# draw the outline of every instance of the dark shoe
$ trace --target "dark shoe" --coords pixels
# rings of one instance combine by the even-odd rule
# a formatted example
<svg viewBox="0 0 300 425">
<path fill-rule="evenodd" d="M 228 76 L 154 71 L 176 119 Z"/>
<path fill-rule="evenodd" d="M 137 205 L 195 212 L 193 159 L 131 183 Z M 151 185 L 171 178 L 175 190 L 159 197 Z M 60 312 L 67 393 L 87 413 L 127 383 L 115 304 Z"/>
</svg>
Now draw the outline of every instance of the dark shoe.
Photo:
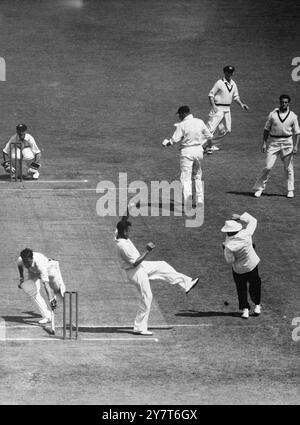
<svg viewBox="0 0 300 425">
<path fill-rule="evenodd" d="M 192 284 L 190 288 L 186 291 L 186 296 L 193 288 L 197 287 L 196 286 L 199 282 L 199 278 L 195 278 L 197 279 L 192 280 Z"/>
</svg>

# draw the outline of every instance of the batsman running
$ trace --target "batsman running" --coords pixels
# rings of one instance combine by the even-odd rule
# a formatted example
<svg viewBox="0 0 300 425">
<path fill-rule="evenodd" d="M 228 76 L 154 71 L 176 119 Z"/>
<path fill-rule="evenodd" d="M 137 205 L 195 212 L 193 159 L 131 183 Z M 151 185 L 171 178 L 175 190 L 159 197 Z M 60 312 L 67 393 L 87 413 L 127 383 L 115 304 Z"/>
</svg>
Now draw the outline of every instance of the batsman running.
<svg viewBox="0 0 300 425">
<path fill-rule="evenodd" d="M 15 160 L 15 155 L 17 155 L 17 160 L 20 160 L 21 156 L 21 153 L 19 149 L 17 149 L 16 154 L 14 148 L 10 153 L 10 146 L 17 142 L 22 142 L 22 173 L 24 178 L 37 180 L 39 177 L 39 172 L 41 156 L 41 152 L 36 143 L 34 139 L 27 131 L 27 126 L 24 124 L 18 124 L 16 127 L 16 133 L 9 140 L 3 150 L 3 157 L 4 161 L 2 164 L 6 172 L 8 173 L 12 172 L 13 178 L 17 173 L 17 177 L 19 177 L 21 167 L 16 169 L 14 165 L 17 165 L 18 161 Z"/>
<path fill-rule="evenodd" d="M 21 251 L 20 256 L 17 261 L 20 279 L 18 287 L 31 297 L 43 317 L 38 323 L 45 324 L 52 322 L 52 326 L 54 327 L 54 313 L 53 313 L 57 306 L 57 294 L 63 299 L 65 291 L 65 287 L 60 270 L 59 263 L 57 260 L 50 259 L 41 253 L 33 252 L 30 248 L 26 248 Z M 45 300 L 41 294 L 42 285 L 44 285 L 48 298 L 50 310 Z M 24 268 L 26 268 L 28 273 L 27 280 L 24 279 Z"/>
</svg>

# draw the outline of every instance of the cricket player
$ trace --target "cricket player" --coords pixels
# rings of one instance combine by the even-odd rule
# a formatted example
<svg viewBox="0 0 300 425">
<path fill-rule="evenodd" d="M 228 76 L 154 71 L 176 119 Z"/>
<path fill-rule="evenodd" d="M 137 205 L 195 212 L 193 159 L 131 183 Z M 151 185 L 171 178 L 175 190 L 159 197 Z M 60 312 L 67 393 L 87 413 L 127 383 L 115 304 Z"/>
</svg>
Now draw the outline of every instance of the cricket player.
<svg viewBox="0 0 300 425">
<path fill-rule="evenodd" d="M 213 135 L 212 141 L 208 146 L 205 152 L 210 154 L 214 151 L 220 150 L 216 144 L 212 144 L 214 141 L 219 142 L 231 131 L 231 115 L 230 108 L 232 101 L 237 102 L 243 110 L 248 111 L 248 106 L 241 101 L 236 83 L 233 81 L 232 76 L 235 70 L 234 66 L 226 66 L 223 68 L 224 78 L 218 80 L 208 94 L 211 107 L 207 124 L 208 129 Z"/>
<path fill-rule="evenodd" d="M 17 142 L 22 142 L 22 155 L 23 159 L 22 164 L 22 173 L 25 178 L 37 180 L 39 177 L 39 172 L 41 156 L 41 152 L 36 143 L 34 139 L 27 131 L 27 126 L 24 124 L 18 124 L 16 127 L 16 134 L 11 137 L 7 143 L 3 150 L 3 155 L 4 161 L 2 165 L 7 173 L 10 173 L 10 163 L 15 164 L 15 150 L 13 147 L 11 152 L 12 158 L 10 158 L 10 144 Z M 19 176 L 20 170 L 15 170 L 12 166 L 12 173 L 15 174 L 15 173 Z M 20 159 L 21 154 L 18 148 L 17 151 L 17 159 Z"/>
<path fill-rule="evenodd" d="M 41 253 L 35 252 L 28 248 L 25 248 L 20 254 L 20 256 L 17 261 L 20 279 L 18 287 L 20 288 L 33 299 L 43 318 L 38 322 L 41 324 L 45 324 L 51 322 L 51 312 L 45 300 L 41 294 L 41 284 L 44 285 L 48 298 L 51 309 L 55 309 L 57 305 L 56 295 L 58 294 L 62 297 L 64 297 L 65 287 L 60 270 L 59 262 L 53 259 L 49 259 Z M 26 268 L 28 273 L 27 280 L 24 280 L 24 268 Z"/>
<path fill-rule="evenodd" d="M 203 152 L 208 140 L 210 140 L 213 136 L 201 119 L 194 118 L 189 108 L 187 105 L 179 107 L 177 113 L 181 122 L 175 124 L 176 129 L 173 135 L 170 139 L 166 139 L 161 143 L 164 147 L 178 143 L 180 152 L 180 163 L 181 173 L 180 180 L 182 185 L 184 202 L 187 205 L 192 202 L 193 179 L 195 183 L 196 204 L 200 204 L 204 202 L 201 161 L 203 160 Z"/>
<path fill-rule="evenodd" d="M 153 333 L 148 330 L 148 321 L 152 300 L 152 294 L 150 282 L 157 281 L 165 282 L 173 285 L 178 284 L 187 294 L 199 283 L 199 278 L 193 279 L 183 274 L 177 272 L 174 268 L 164 261 L 145 261 L 146 257 L 156 247 L 152 242 L 148 243 L 145 252 L 141 254 L 139 252 L 129 238 L 129 234 L 131 223 L 124 218 L 117 223 L 117 234 L 115 238 L 117 249 L 118 259 L 121 267 L 126 273 L 128 281 L 134 283 L 138 289 L 139 293 L 139 307 L 135 319 L 133 332 L 142 335 L 152 335 Z"/>
<path fill-rule="evenodd" d="M 291 99 L 289 95 L 283 94 L 279 96 L 279 108 L 275 108 L 269 115 L 264 128 L 262 145 L 261 149 L 264 154 L 266 151 L 266 163 L 261 175 L 256 182 L 254 186 L 254 196 L 258 198 L 261 196 L 263 191 L 270 176 L 270 173 L 279 155 L 283 164 L 286 178 L 287 192 L 287 198 L 294 198 L 294 176 L 293 157 L 297 152 L 298 148 L 299 136 L 300 131 L 297 116 L 289 107 Z"/>
<path fill-rule="evenodd" d="M 260 260 L 254 249 L 252 238 L 257 226 L 257 219 L 246 212 L 241 215 L 237 214 L 232 214 L 232 220 L 227 220 L 221 231 L 228 234 L 223 245 L 225 258 L 226 262 L 232 265 L 232 270 L 233 276 L 236 286 L 239 304 L 239 309 L 242 310 L 242 318 L 248 319 L 250 306 L 248 302 L 248 290 L 247 285 L 249 281 L 249 293 L 251 301 L 255 304 L 254 311 L 255 316 L 261 314 L 261 279 L 258 270 L 258 264 Z M 239 220 L 246 223 L 246 228 L 243 227 Z"/>
</svg>

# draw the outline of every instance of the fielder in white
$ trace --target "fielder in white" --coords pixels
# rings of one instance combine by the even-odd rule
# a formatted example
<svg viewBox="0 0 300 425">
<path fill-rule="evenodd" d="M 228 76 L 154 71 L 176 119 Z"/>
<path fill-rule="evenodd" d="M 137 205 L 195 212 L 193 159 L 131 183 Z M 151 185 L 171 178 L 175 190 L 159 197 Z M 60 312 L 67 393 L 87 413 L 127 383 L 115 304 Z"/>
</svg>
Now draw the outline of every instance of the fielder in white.
<svg viewBox="0 0 300 425">
<path fill-rule="evenodd" d="M 213 141 L 220 142 L 231 130 L 231 114 L 230 107 L 233 101 L 237 102 L 243 110 L 248 111 L 248 106 L 241 101 L 236 83 L 232 80 L 232 76 L 235 70 L 234 66 L 226 66 L 223 68 L 224 78 L 218 80 L 208 94 L 211 107 L 211 110 L 209 114 L 209 119 L 207 123 L 207 126 L 210 132 L 213 133 Z M 209 154 L 216 150 L 220 149 L 215 143 L 214 145 L 210 144 L 205 152 Z"/>
<path fill-rule="evenodd" d="M 196 203 L 203 203 L 204 200 L 201 163 L 205 146 L 213 136 L 201 119 L 194 118 L 190 111 L 189 107 L 185 105 L 180 107 L 177 112 L 180 122 L 175 124 L 176 129 L 173 135 L 170 139 L 166 139 L 161 143 L 165 147 L 179 142 L 180 158 L 180 163 L 181 173 L 180 180 L 182 185 L 184 202 L 186 205 L 192 201 L 193 183 L 193 179 L 195 183 Z"/>
<path fill-rule="evenodd" d="M 17 142 L 22 142 L 22 175 L 26 178 L 37 180 L 39 177 L 39 173 L 38 169 L 40 168 L 41 152 L 36 143 L 34 139 L 30 134 L 26 132 L 27 128 L 26 124 L 18 124 L 16 128 L 17 133 L 10 138 L 3 150 L 3 157 L 4 161 L 2 165 L 7 173 L 10 173 L 10 163 L 15 164 L 15 150 L 13 147 L 11 154 L 12 157 L 10 159 L 10 144 Z M 13 174 L 17 174 L 18 177 L 21 170 L 15 170 L 13 166 L 12 170 Z M 20 159 L 21 154 L 18 148 L 17 151 L 17 159 Z"/>
<path fill-rule="evenodd" d="M 135 284 L 139 291 L 140 298 L 138 311 L 135 318 L 133 332 L 142 335 L 152 335 L 153 333 L 148 330 L 148 321 L 152 300 L 152 295 L 150 282 L 157 281 L 165 282 L 173 285 L 178 284 L 187 294 L 199 283 L 199 278 L 194 279 L 178 272 L 165 261 L 144 261 L 147 256 L 156 246 L 152 243 L 148 243 L 145 252 L 141 255 L 129 238 L 129 231 L 132 223 L 125 219 L 117 223 L 117 234 L 115 238 L 117 249 L 118 259 L 121 267 L 126 273 L 128 281 Z"/>
<path fill-rule="evenodd" d="M 299 136 L 300 131 L 297 116 L 289 107 L 291 99 L 289 95 L 282 94 L 279 98 L 280 106 L 272 111 L 269 115 L 264 128 L 262 148 L 261 149 L 264 154 L 266 151 L 266 163 L 262 173 L 256 182 L 253 189 L 255 190 L 254 197 L 260 197 L 270 176 L 270 173 L 279 155 L 283 163 L 286 178 L 287 192 L 287 198 L 294 198 L 294 176 L 293 157 L 297 152 L 298 148 Z"/>
<path fill-rule="evenodd" d="M 43 318 L 38 322 L 41 324 L 45 324 L 51 322 L 51 310 L 49 309 L 45 300 L 41 294 L 41 284 L 43 284 L 45 288 L 52 311 L 56 308 L 57 304 L 56 296 L 58 293 L 62 297 L 64 297 L 65 287 L 60 270 L 59 262 L 53 259 L 49 259 L 41 253 L 35 252 L 28 248 L 25 248 L 20 254 L 20 256 L 17 261 L 20 278 L 20 282 L 18 286 L 20 288 L 33 299 Z M 24 280 L 24 266 L 28 272 L 27 280 Z"/>
</svg>

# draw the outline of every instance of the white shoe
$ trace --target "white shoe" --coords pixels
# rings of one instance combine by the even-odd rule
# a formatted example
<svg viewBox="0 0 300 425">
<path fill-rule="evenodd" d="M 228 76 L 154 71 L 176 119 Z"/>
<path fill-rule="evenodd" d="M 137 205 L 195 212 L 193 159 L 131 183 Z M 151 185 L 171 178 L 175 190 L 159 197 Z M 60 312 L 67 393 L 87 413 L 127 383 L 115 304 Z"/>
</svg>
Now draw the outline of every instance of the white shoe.
<svg viewBox="0 0 300 425">
<path fill-rule="evenodd" d="M 290 190 L 289 192 L 288 190 L 287 197 L 288 198 L 294 198 L 294 191 Z"/>
<path fill-rule="evenodd" d="M 153 335 L 153 332 L 152 332 L 148 330 L 138 331 L 139 330 L 134 330 L 133 333 L 136 334 L 147 336 L 149 336 Z"/>
<path fill-rule="evenodd" d="M 221 149 L 215 145 L 212 145 L 211 150 L 214 151 L 218 151 Z"/>
<path fill-rule="evenodd" d="M 50 323 L 51 319 L 49 318 L 44 317 L 44 318 L 38 321 L 39 324 L 45 324 Z"/>
<path fill-rule="evenodd" d="M 257 316 L 258 315 L 261 314 L 261 306 L 259 305 L 255 305 L 254 312 Z"/>
<path fill-rule="evenodd" d="M 259 197 L 262 195 L 263 190 L 261 189 L 257 190 L 254 194 L 254 196 L 258 198 Z"/>
<path fill-rule="evenodd" d="M 244 310 L 243 308 L 243 312 L 241 316 L 242 318 L 247 319 L 249 318 L 249 309 L 245 308 Z"/>
</svg>

